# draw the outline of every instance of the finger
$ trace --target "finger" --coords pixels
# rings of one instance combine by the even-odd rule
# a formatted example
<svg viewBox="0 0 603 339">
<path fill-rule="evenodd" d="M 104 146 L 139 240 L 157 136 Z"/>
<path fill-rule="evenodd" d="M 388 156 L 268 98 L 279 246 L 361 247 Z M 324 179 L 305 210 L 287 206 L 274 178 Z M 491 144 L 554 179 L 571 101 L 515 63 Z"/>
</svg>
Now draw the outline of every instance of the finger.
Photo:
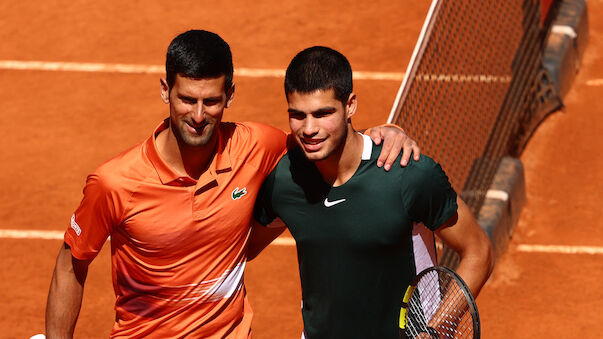
<svg viewBox="0 0 603 339">
<path fill-rule="evenodd" d="M 404 147 L 403 149 L 403 153 L 401 157 L 400 165 L 403 167 L 404 167 L 407 165 L 410 158 L 412 152 L 412 148 L 410 147 Z"/>
<path fill-rule="evenodd" d="M 382 138 L 382 133 L 381 135 L 380 129 L 372 128 L 369 131 L 369 136 L 373 142 L 373 143 L 377 145 L 381 144 Z"/>
<path fill-rule="evenodd" d="M 403 148 L 403 139 L 399 137 L 396 137 L 394 141 L 390 151 L 387 159 L 385 162 L 384 169 L 389 170 L 394 163 L 396 159 L 401 152 Z"/>
<path fill-rule="evenodd" d="M 389 159 L 389 155 L 392 150 L 394 143 L 392 140 L 385 139 L 382 147 L 381 152 L 377 160 L 377 167 L 381 167 L 385 165 L 385 170 L 390 170 L 388 169 L 391 168 L 392 161 L 391 163 L 391 160 L 388 166 L 387 162 Z"/>
<path fill-rule="evenodd" d="M 409 160 L 410 160 L 410 155 L 412 152 L 413 156 L 413 160 L 417 162 L 420 158 L 420 149 L 417 143 L 413 140 L 409 138 L 404 142 L 404 152 L 400 162 L 400 165 L 404 167 L 405 166 L 407 165 Z"/>
<path fill-rule="evenodd" d="M 410 147 L 411 149 L 412 147 L 413 159 L 417 162 L 420 158 L 421 151 L 420 148 L 417 143 L 413 140 Z"/>
</svg>

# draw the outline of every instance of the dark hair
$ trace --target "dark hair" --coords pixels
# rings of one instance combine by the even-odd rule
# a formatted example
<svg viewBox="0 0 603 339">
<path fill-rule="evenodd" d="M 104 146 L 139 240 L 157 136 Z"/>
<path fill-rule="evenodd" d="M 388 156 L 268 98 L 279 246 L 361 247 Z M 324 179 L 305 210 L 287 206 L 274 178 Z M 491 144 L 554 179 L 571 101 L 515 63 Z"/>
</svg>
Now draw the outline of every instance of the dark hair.
<svg viewBox="0 0 603 339">
<path fill-rule="evenodd" d="M 294 92 L 309 93 L 319 90 L 323 90 L 334 89 L 336 99 L 340 101 L 345 105 L 353 89 L 352 76 L 352 70 L 350 64 L 345 56 L 338 52 L 330 48 L 321 46 L 315 46 L 306 49 L 298 53 L 292 60 L 287 69 L 286 73 L 284 86 L 286 96 Z"/>
<path fill-rule="evenodd" d="M 214 33 L 202 30 L 190 30 L 179 35 L 173 39 L 168 48 L 166 58 L 166 72 L 167 82 L 171 90 L 175 81 L 177 73 L 184 77 L 195 78 L 201 78 L 225 76 L 225 91 L 229 90 L 232 84 L 233 70 L 232 56 L 229 45 L 218 35 Z"/>
</svg>

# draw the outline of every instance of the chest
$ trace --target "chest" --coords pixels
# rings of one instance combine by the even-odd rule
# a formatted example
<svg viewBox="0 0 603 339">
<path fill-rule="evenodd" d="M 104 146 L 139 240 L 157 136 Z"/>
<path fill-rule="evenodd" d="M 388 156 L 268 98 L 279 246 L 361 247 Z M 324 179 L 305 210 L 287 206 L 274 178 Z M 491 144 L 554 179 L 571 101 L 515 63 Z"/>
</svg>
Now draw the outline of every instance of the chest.
<svg viewBox="0 0 603 339">
<path fill-rule="evenodd" d="M 320 185 L 314 184 L 295 185 L 283 186 L 282 191 L 278 195 L 280 200 L 274 202 L 276 211 L 289 228 L 297 243 L 301 245 L 322 246 L 340 246 L 353 250 L 376 248 L 396 247 L 406 242 L 410 238 L 412 227 L 412 222 L 400 201 L 400 191 L 394 180 L 384 180 L 381 176 L 373 177 L 368 176 L 360 179 L 351 181 L 342 186 L 319 189 Z"/>
<path fill-rule="evenodd" d="M 159 183 L 142 183 L 149 186 L 139 190 L 131 196 L 127 212 L 117 230 L 128 241 L 127 245 L 147 255 L 160 256 L 168 255 L 172 257 L 191 253 L 191 249 L 229 247 L 244 242 L 248 234 L 253 205 L 263 178 L 259 173 L 245 171 L 234 170 L 217 174 L 214 180 L 209 180 L 201 184 L 181 184 L 163 185 Z"/>
</svg>

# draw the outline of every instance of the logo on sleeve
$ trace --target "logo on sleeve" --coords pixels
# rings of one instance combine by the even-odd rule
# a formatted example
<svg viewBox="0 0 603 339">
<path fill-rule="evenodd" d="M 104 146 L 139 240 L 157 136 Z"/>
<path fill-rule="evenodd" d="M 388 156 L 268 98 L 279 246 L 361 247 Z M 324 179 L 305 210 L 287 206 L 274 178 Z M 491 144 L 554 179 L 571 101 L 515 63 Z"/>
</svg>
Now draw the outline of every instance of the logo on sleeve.
<svg viewBox="0 0 603 339">
<path fill-rule="evenodd" d="M 241 189 L 238 188 L 240 187 L 236 187 L 233 191 L 232 194 L 232 200 L 236 200 L 241 198 L 245 195 L 247 194 L 246 186 Z"/>
<path fill-rule="evenodd" d="M 75 214 L 73 214 L 71 218 L 70 226 L 75 232 L 77 236 L 80 236 L 81 232 L 81 229 L 77 222 L 75 220 Z"/>
</svg>

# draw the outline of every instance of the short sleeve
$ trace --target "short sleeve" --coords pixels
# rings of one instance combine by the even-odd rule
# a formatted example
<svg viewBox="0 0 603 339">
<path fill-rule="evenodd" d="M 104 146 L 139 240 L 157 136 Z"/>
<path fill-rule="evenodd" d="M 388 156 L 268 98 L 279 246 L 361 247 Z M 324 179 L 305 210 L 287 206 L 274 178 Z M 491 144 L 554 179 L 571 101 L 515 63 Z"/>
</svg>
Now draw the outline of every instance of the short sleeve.
<svg viewBox="0 0 603 339">
<path fill-rule="evenodd" d="M 283 131 L 274 127 L 259 123 L 251 122 L 245 123 L 250 129 L 257 146 L 255 149 L 259 152 L 261 152 L 260 157 L 259 170 L 266 175 L 274 169 L 279 160 L 286 152 L 287 138 L 287 134 Z"/>
<path fill-rule="evenodd" d="M 109 189 L 107 184 L 101 178 L 98 174 L 92 174 L 87 177 L 86 185 L 83 192 L 84 196 L 79 206 L 71 218 L 70 224 L 64 236 L 64 240 L 71 248 L 72 255 L 81 260 L 87 260 L 92 259 L 96 256 L 115 227 L 117 220 L 116 206 L 117 194 Z"/>
<path fill-rule="evenodd" d="M 254 217 L 256 221 L 265 226 L 271 223 L 277 216 L 273 209 L 272 200 L 275 178 L 275 170 L 274 170 L 264 181 L 257 197 L 254 209 Z"/>
<path fill-rule="evenodd" d="M 413 198 L 410 202 L 410 215 L 414 222 L 421 222 L 433 231 L 437 229 L 456 213 L 458 208 L 456 200 L 457 196 L 441 166 L 428 157 L 422 155 L 420 161 L 414 165 L 415 169 L 412 182 L 413 190 Z"/>
</svg>

